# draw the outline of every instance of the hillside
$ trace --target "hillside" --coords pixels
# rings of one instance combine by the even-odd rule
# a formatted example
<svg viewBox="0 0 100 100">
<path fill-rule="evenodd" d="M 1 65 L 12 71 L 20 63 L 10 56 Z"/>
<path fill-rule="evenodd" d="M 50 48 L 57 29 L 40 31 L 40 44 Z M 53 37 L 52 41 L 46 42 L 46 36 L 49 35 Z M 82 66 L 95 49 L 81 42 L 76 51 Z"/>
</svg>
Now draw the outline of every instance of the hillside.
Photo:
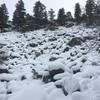
<svg viewBox="0 0 100 100">
<path fill-rule="evenodd" d="M 69 28 L 61 27 L 60 27 L 54 31 L 46 31 L 43 29 L 26 33 L 10 32 L 4 33 L 0 33 L 0 40 L 1 50 L 6 52 L 7 57 L 8 55 L 8 60 L 2 63 L 0 69 L 5 69 L 9 72 L 1 72 L 0 77 L 0 100 L 54 100 L 100 100 L 100 52 L 98 43 L 100 42 L 97 40 L 99 32 L 97 28 L 86 28 L 81 25 L 79 26 L 74 26 Z"/>
</svg>

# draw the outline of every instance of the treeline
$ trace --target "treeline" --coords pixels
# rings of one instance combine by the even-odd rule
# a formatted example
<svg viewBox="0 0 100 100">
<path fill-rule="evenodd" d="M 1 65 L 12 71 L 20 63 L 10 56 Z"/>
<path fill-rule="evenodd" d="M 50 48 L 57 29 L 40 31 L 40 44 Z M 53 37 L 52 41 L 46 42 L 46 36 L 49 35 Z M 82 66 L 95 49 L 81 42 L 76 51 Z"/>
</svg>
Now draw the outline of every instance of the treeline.
<svg viewBox="0 0 100 100">
<path fill-rule="evenodd" d="M 21 31 L 21 32 L 32 31 L 38 29 L 44 28 L 48 26 L 50 27 L 53 26 L 62 26 L 66 25 L 69 21 L 71 22 L 75 22 L 76 24 L 85 23 L 87 24 L 85 25 L 100 25 L 100 1 L 98 0 L 96 2 L 93 0 L 87 0 L 86 4 L 83 11 L 83 8 L 82 10 L 79 3 L 76 3 L 75 5 L 75 9 L 74 18 L 69 10 L 68 13 L 67 11 L 66 13 L 64 8 L 59 9 L 58 14 L 56 20 L 55 17 L 55 11 L 53 9 L 49 9 L 51 10 L 49 11 L 46 10 L 46 6 L 42 3 L 39 1 L 36 2 L 33 8 L 33 16 L 29 15 L 31 14 L 26 13 L 26 10 L 24 6 L 24 2 L 21 0 L 19 0 L 17 4 L 16 3 L 16 8 L 13 14 L 13 18 L 12 21 L 9 21 L 8 11 L 6 5 L 4 4 L 3 3 L 0 7 L 0 31 L 3 32 L 10 30 Z"/>
</svg>

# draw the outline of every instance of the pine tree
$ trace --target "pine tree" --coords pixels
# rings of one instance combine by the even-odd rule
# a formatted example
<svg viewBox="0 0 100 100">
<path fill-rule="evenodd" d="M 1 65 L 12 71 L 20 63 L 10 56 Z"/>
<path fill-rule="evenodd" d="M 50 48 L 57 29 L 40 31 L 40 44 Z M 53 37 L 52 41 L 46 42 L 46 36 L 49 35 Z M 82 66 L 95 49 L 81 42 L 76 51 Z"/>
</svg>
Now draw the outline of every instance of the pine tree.
<svg viewBox="0 0 100 100">
<path fill-rule="evenodd" d="M 100 0 L 97 0 L 97 3 L 95 7 L 95 16 L 96 24 L 99 24 L 100 26 Z"/>
<path fill-rule="evenodd" d="M 72 21 L 73 19 L 72 15 L 70 11 L 69 10 L 66 14 L 66 21 Z"/>
<path fill-rule="evenodd" d="M 47 15 L 46 6 L 39 1 L 38 0 L 35 4 L 33 11 L 34 13 L 34 17 L 36 24 L 41 25 L 45 24 L 46 22 L 47 24 Z"/>
<path fill-rule="evenodd" d="M 0 8 L 0 28 L 1 32 L 5 31 L 5 28 L 8 28 L 8 11 L 6 6 L 5 3 L 1 5 Z"/>
<path fill-rule="evenodd" d="M 18 31 L 23 31 L 24 30 L 25 22 L 25 16 L 26 14 L 24 6 L 24 2 L 21 0 L 19 0 L 17 4 L 16 5 L 16 9 L 13 16 L 13 21 L 14 29 L 16 29 Z"/>
<path fill-rule="evenodd" d="M 92 25 L 94 21 L 94 16 L 95 8 L 95 4 L 94 0 L 87 0 L 85 8 L 86 8 L 86 14 L 88 19 L 88 23 L 86 24 L 91 25 Z"/>
<path fill-rule="evenodd" d="M 25 19 L 26 21 L 24 29 L 26 31 L 32 31 L 36 29 L 37 28 L 33 26 L 36 26 L 34 24 L 35 22 L 33 21 L 35 21 L 33 16 L 32 16 L 28 14 L 26 14 L 26 18 Z"/>
<path fill-rule="evenodd" d="M 64 8 L 60 8 L 62 9 L 59 9 L 58 13 L 58 17 L 57 20 L 59 25 L 65 25 L 66 17 L 65 13 L 65 9 Z"/>
<path fill-rule="evenodd" d="M 55 11 L 53 9 L 49 9 L 51 10 L 47 13 L 49 13 L 49 18 L 50 22 L 53 22 L 54 20 L 55 15 Z"/>
<path fill-rule="evenodd" d="M 74 13 L 75 20 L 77 23 L 78 25 L 81 21 L 81 10 L 80 5 L 81 4 L 77 3 L 75 5 L 75 15 Z"/>
<path fill-rule="evenodd" d="M 86 23 L 87 19 L 87 17 L 85 13 L 83 13 L 81 17 L 81 21 L 84 23 Z"/>
</svg>

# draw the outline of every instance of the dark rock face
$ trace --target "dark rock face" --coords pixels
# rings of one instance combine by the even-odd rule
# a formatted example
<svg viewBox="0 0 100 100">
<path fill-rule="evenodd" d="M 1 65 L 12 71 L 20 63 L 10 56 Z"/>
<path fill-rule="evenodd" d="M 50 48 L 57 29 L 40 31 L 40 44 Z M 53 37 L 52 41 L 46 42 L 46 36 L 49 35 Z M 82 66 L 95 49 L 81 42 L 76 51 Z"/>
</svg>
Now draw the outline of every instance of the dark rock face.
<svg viewBox="0 0 100 100">
<path fill-rule="evenodd" d="M 77 45 L 81 45 L 82 43 L 82 39 L 80 38 L 74 37 L 76 38 L 72 38 L 69 42 L 68 45 L 71 47 L 73 47 Z"/>
</svg>

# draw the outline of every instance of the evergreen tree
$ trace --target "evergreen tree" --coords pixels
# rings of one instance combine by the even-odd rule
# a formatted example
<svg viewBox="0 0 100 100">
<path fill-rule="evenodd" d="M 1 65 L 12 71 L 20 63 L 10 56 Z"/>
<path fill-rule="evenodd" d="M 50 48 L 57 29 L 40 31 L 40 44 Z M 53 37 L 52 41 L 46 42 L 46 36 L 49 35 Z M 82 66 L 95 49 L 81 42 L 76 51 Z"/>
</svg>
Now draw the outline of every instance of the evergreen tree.
<svg viewBox="0 0 100 100">
<path fill-rule="evenodd" d="M 64 8 L 60 8 L 62 9 L 59 9 L 58 13 L 58 17 L 57 20 L 59 25 L 65 25 L 66 17 L 65 13 L 65 9 Z"/>
<path fill-rule="evenodd" d="M 85 13 L 83 13 L 81 17 L 81 21 L 84 23 L 86 23 L 87 19 L 87 17 Z"/>
<path fill-rule="evenodd" d="M 36 24 L 41 25 L 48 23 L 47 22 L 47 15 L 46 6 L 39 1 L 38 0 L 35 4 L 33 11 L 34 13 L 34 17 Z"/>
<path fill-rule="evenodd" d="M 8 28 L 8 11 L 5 4 L 2 4 L 0 7 L 0 28 L 1 32 L 5 31 L 5 28 Z"/>
<path fill-rule="evenodd" d="M 87 19 L 88 23 L 86 24 L 91 25 L 92 25 L 94 21 L 94 16 L 95 8 L 95 4 L 94 0 L 87 0 L 85 8 L 86 8 L 86 13 L 87 17 L 88 21 Z"/>
<path fill-rule="evenodd" d="M 30 31 L 34 30 L 34 26 L 33 28 L 34 24 L 34 20 L 33 16 L 32 16 L 28 14 L 26 14 L 25 20 L 26 20 L 25 24 L 24 31 Z"/>
<path fill-rule="evenodd" d="M 100 26 L 100 0 L 97 0 L 97 3 L 95 7 L 95 15 L 94 13 L 95 16 L 96 24 L 99 24 Z"/>
<path fill-rule="evenodd" d="M 56 12 L 52 9 L 50 9 L 49 14 L 49 19 L 52 23 L 54 21 L 55 13 Z"/>
<path fill-rule="evenodd" d="M 81 4 L 77 3 L 75 5 L 75 15 L 74 13 L 75 20 L 77 23 L 78 25 L 81 21 L 81 10 L 80 5 Z"/>
<path fill-rule="evenodd" d="M 70 11 L 69 10 L 66 14 L 66 21 L 72 21 L 73 19 L 72 15 Z"/>
<path fill-rule="evenodd" d="M 24 6 L 24 2 L 21 0 L 19 0 L 17 4 L 16 5 L 16 9 L 13 16 L 13 22 L 14 28 L 18 31 L 23 31 L 24 30 L 25 22 L 25 18 L 26 14 Z"/>
</svg>

